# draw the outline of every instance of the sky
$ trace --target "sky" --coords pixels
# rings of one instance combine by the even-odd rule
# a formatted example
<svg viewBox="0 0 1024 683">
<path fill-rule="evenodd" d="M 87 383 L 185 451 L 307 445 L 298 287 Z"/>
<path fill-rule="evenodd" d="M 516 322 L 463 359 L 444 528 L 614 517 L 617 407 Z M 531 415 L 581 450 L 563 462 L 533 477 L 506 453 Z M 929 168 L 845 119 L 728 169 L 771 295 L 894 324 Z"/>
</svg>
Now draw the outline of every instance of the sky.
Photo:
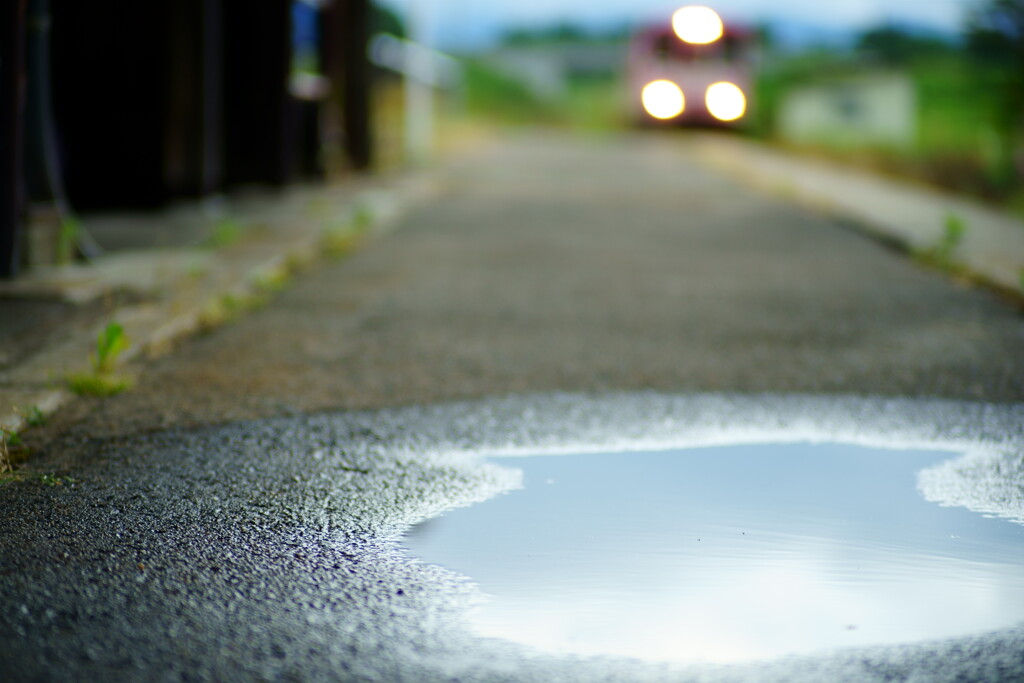
<svg viewBox="0 0 1024 683">
<path fill-rule="evenodd" d="M 598 453 L 497 458 L 490 462 L 522 470 L 523 487 L 470 507 L 454 509 L 416 529 L 402 541 L 413 555 L 467 576 L 487 597 L 465 616 L 478 635 L 508 639 L 544 651 L 627 656 L 653 660 L 725 662 L 768 658 L 834 648 L 927 640 L 1007 627 L 1018 622 L 1024 602 L 1024 583 L 1019 564 L 1020 525 L 927 500 L 917 488 L 918 472 L 951 460 L 949 451 L 883 450 L 841 443 L 737 445 L 652 452 Z"/>
<path fill-rule="evenodd" d="M 593 27 L 611 26 L 624 21 L 646 23 L 669 17 L 676 8 L 689 3 L 682 0 L 467 0 L 379 0 L 404 16 L 411 7 L 419 6 L 434 45 L 442 49 L 467 49 L 483 46 L 508 26 L 537 26 L 565 20 Z M 826 38 L 889 21 L 912 24 L 924 28 L 952 34 L 957 33 L 967 8 L 981 0 L 839 0 L 835 2 L 816 0 L 718 0 L 714 2 L 694 2 L 711 6 L 725 18 L 751 23 L 765 21 L 788 28 L 811 39 L 817 31 Z"/>
</svg>

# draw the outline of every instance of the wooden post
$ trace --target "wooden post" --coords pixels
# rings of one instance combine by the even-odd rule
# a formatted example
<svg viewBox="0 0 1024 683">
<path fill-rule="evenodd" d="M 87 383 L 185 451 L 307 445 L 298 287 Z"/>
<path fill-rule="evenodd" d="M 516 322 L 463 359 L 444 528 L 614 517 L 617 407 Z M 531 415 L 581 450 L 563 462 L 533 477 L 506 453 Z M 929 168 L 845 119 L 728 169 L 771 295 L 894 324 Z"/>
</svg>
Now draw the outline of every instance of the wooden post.
<svg viewBox="0 0 1024 683">
<path fill-rule="evenodd" d="M 7 0 L 0 10 L 0 278 L 10 278 L 17 274 L 20 261 L 20 243 L 22 228 L 24 192 L 22 165 L 23 115 L 25 75 L 25 36 L 26 0 Z"/>
<path fill-rule="evenodd" d="M 157 206 L 166 200 L 164 131 L 167 114 L 166 16 L 164 2 L 137 2 L 52 0 L 52 82 L 55 117 L 59 133 L 66 188 L 71 206 L 79 209 Z"/>
<path fill-rule="evenodd" d="M 164 178 L 167 194 L 173 196 L 200 196 L 219 191 L 223 183 L 223 120 L 222 111 L 223 93 L 222 62 L 223 32 L 221 0 L 178 0 L 167 5 L 164 29 L 167 53 L 166 98 L 166 118 L 164 122 Z"/>
<path fill-rule="evenodd" d="M 287 88 L 291 67 L 291 0 L 270 0 L 254 3 L 248 0 L 224 0 L 225 51 L 224 55 L 225 171 L 229 184 L 263 184 L 282 185 L 290 180 L 293 155 L 294 136 L 291 120 L 295 111 Z"/>
<path fill-rule="evenodd" d="M 324 69 L 331 82 L 334 111 L 340 111 L 344 150 L 351 166 L 358 171 L 368 169 L 373 164 L 372 102 L 372 75 L 367 55 L 371 6 L 369 0 L 335 0 L 326 10 L 324 21 Z"/>
<path fill-rule="evenodd" d="M 223 182 L 222 151 L 221 70 L 223 0 L 154 0 L 147 2 L 126 2 L 122 0 L 52 0 L 53 99 L 66 185 L 71 205 L 77 209 L 158 206 L 175 197 L 200 195 L 221 190 Z"/>
</svg>

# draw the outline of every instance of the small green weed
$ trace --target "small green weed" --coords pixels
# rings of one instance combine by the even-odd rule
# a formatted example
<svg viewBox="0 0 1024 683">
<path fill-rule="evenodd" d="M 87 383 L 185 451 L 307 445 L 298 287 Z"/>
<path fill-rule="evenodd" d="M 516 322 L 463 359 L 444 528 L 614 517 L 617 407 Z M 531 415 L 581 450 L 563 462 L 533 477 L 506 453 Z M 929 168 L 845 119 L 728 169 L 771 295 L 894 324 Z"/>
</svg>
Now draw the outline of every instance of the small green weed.
<svg viewBox="0 0 1024 683">
<path fill-rule="evenodd" d="M 6 473 L 12 471 L 12 466 L 6 438 L 7 431 L 5 429 L 0 435 L 0 474 Z"/>
<path fill-rule="evenodd" d="M 330 212 L 330 204 L 325 197 L 320 196 L 312 199 L 305 205 L 304 210 L 307 217 L 313 219 L 322 219 Z"/>
<path fill-rule="evenodd" d="M 193 281 L 203 279 L 209 272 L 209 267 L 207 264 L 197 261 L 195 261 L 188 265 L 186 272 L 187 277 Z"/>
<path fill-rule="evenodd" d="M 117 359 L 128 346 L 128 340 L 121 325 L 112 321 L 98 335 L 95 353 L 90 356 L 92 371 L 87 373 L 75 373 L 67 376 L 68 388 L 75 394 L 105 397 L 118 394 L 130 388 L 132 384 L 130 380 L 112 375 Z"/>
<path fill-rule="evenodd" d="M 72 485 L 77 482 L 75 479 L 69 476 L 62 476 L 51 473 L 47 473 L 39 476 L 40 483 L 47 486 L 54 487 L 68 485 Z"/>
<path fill-rule="evenodd" d="M 918 259 L 928 264 L 947 270 L 958 270 L 953 258 L 954 254 L 962 243 L 968 227 L 965 222 L 960 216 L 950 213 L 945 217 L 942 235 L 935 246 L 916 253 Z"/>
<path fill-rule="evenodd" d="M 0 485 L 11 483 L 36 481 L 43 485 L 51 487 L 66 486 L 72 486 L 78 482 L 73 477 L 54 473 L 35 474 L 22 471 L 12 471 L 4 473 L 0 473 Z"/>
<path fill-rule="evenodd" d="M 203 243 L 204 246 L 211 249 L 216 249 L 229 246 L 237 242 L 242 238 L 244 230 L 240 222 L 232 218 L 226 218 L 219 221 L 214 225 L 211 233 Z"/>
<path fill-rule="evenodd" d="M 252 283 L 257 290 L 262 293 L 272 293 L 282 291 L 287 285 L 291 277 L 291 272 L 296 272 L 301 266 L 290 261 L 282 267 L 265 272 L 259 274 L 253 278 Z"/>
<path fill-rule="evenodd" d="M 112 322 L 103 329 L 98 336 L 97 341 L 96 353 L 93 357 L 93 368 L 97 374 L 107 373 L 111 372 L 118 356 L 128 347 L 128 341 L 122 326 L 116 322 Z"/>
<path fill-rule="evenodd" d="M 277 277 L 283 287 L 293 275 L 298 274 L 309 268 L 313 263 L 315 256 L 311 254 L 301 254 L 295 250 L 287 255 L 285 263 L 282 268 L 278 269 Z"/>
<path fill-rule="evenodd" d="M 107 397 L 119 394 L 131 388 L 132 382 L 125 378 L 119 378 L 90 373 L 69 374 L 67 381 L 69 389 L 77 395 Z"/>
<path fill-rule="evenodd" d="M 354 230 L 348 225 L 332 226 L 323 232 L 322 239 L 322 247 L 327 256 L 332 257 L 340 257 L 345 255 L 352 251 L 361 238 L 360 233 Z"/>
<path fill-rule="evenodd" d="M 73 217 L 68 216 L 62 219 L 59 228 L 56 249 L 55 260 L 58 265 L 65 265 L 69 264 L 73 261 L 75 253 L 75 249 L 79 239 L 81 231 L 80 223 Z"/>
<path fill-rule="evenodd" d="M 364 203 L 356 206 L 352 214 L 350 221 L 352 228 L 357 232 L 362 232 L 368 229 L 372 224 L 374 220 L 374 212 L 372 208 Z"/>
<path fill-rule="evenodd" d="M 948 214 L 945 219 L 943 235 L 939 247 L 940 252 L 948 258 L 962 242 L 966 231 L 966 224 L 962 218 L 954 214 Z"/>
<path fill-rule="evenodd" d="M 18 434 L 11 430 L 0 428 L 0 474 L 12 472 L 14 462 L 22 458 L 27 454 L 28 450 Z"/>
<path fill-rule="evenodd" d="M 372 208 L 364 204 L 356 206 L 347 218 L 326 226 L 322 234 L 322 246 L 326 254 L 331 257 L 340 257 L 352 251 L 358 244 L 364 235 L 372 226 L 376 218 Z"/>
<path fill-rule="evenodd" d="M 0 428 L 0 433 L 2 433 L 2 438 L 5 444 L 9 447 L 22 447 L 24 444 L 20 436 L 17 432 L 11 430 Z"/>
<path fill-rule="evenodd" d="M 31 427 L 36 427 L 44 425 L 46 423 L 47 419 L 46 415 L 42 412 L 38 406 L 33 405 L 23 412 L 23 417 L 27 425 Z"/>
<path fill-rule="evenodd" d="M 30 453 L 29 449 L 22 439 L 19 433 L 11 429 L 0 427 L 0 481 L 5 481 L 13 477 L 14 465 L 18 462 L 27 458 Z M 37 407 L 33 406 L 27 411 L 22 411 L 18 409 L 29 426 L 38 426 L 45 422 L 45 417 Z"/>
<path fill-rule="evenodd" d="M 244 312 L 260 307 L 268 301 L 265 293 L 240 295 L 228 293 L 210 300 L 204 305 L 199 317 L 199 327 L 201 331 L 208 332 L 235 319 Z"/>
</svg>

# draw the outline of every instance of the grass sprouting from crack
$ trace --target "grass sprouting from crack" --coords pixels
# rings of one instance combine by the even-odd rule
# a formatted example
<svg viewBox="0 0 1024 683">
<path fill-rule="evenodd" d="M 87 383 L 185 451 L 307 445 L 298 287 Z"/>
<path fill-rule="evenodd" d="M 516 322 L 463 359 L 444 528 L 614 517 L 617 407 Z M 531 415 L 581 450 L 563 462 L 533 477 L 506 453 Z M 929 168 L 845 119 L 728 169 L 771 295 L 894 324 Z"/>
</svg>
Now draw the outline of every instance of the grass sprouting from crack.
<svg viewBox="0 0 1024 683">
<path fill-rule="evenodd" d="M 962 243 L 967 231 L 966 222 L 958 215 L 951 213 L 945 217 L 942 234 L 935 246 L 915 252 L 916 259 L 929 265 L 940 268 L 949 272 L 956 272 L 962 268 L 954 260 L 954 255 Z"/>
<path fill-rule="evenodd" d="M 112 321 L 98 334 L 95 351 L 90 357 L 92 371 L 83 373 L 73 373 L 67 377 L 68 388 L 75 394 L 105 397 L 121 393 L 131 387 L 131 381 L 127 378 L 115 376 L 113 371 L 119 356 L 128 346 L 128 340 L 121 325 Z"/>
</svg>

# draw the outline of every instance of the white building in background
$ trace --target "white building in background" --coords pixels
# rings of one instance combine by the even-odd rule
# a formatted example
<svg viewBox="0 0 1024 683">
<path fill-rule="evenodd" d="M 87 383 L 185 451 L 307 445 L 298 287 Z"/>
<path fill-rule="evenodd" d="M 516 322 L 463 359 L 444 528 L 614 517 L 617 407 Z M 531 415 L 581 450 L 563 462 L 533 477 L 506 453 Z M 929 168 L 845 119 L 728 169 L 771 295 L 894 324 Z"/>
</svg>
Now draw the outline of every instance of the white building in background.
<svg viewBox="0 0 1024 683">
<path fill-rule="evenodd" d="M 907 148 L 915 143 L 917 131 L 917 99 L 913 80 L 904 73 L 875 71 L 844 76 L 792 89 L 783 96 L 779 106 L 776 124 L 779 136 L 785 140 L 797 143 L 863 144 L 867 143 Z"/>
</svg>

